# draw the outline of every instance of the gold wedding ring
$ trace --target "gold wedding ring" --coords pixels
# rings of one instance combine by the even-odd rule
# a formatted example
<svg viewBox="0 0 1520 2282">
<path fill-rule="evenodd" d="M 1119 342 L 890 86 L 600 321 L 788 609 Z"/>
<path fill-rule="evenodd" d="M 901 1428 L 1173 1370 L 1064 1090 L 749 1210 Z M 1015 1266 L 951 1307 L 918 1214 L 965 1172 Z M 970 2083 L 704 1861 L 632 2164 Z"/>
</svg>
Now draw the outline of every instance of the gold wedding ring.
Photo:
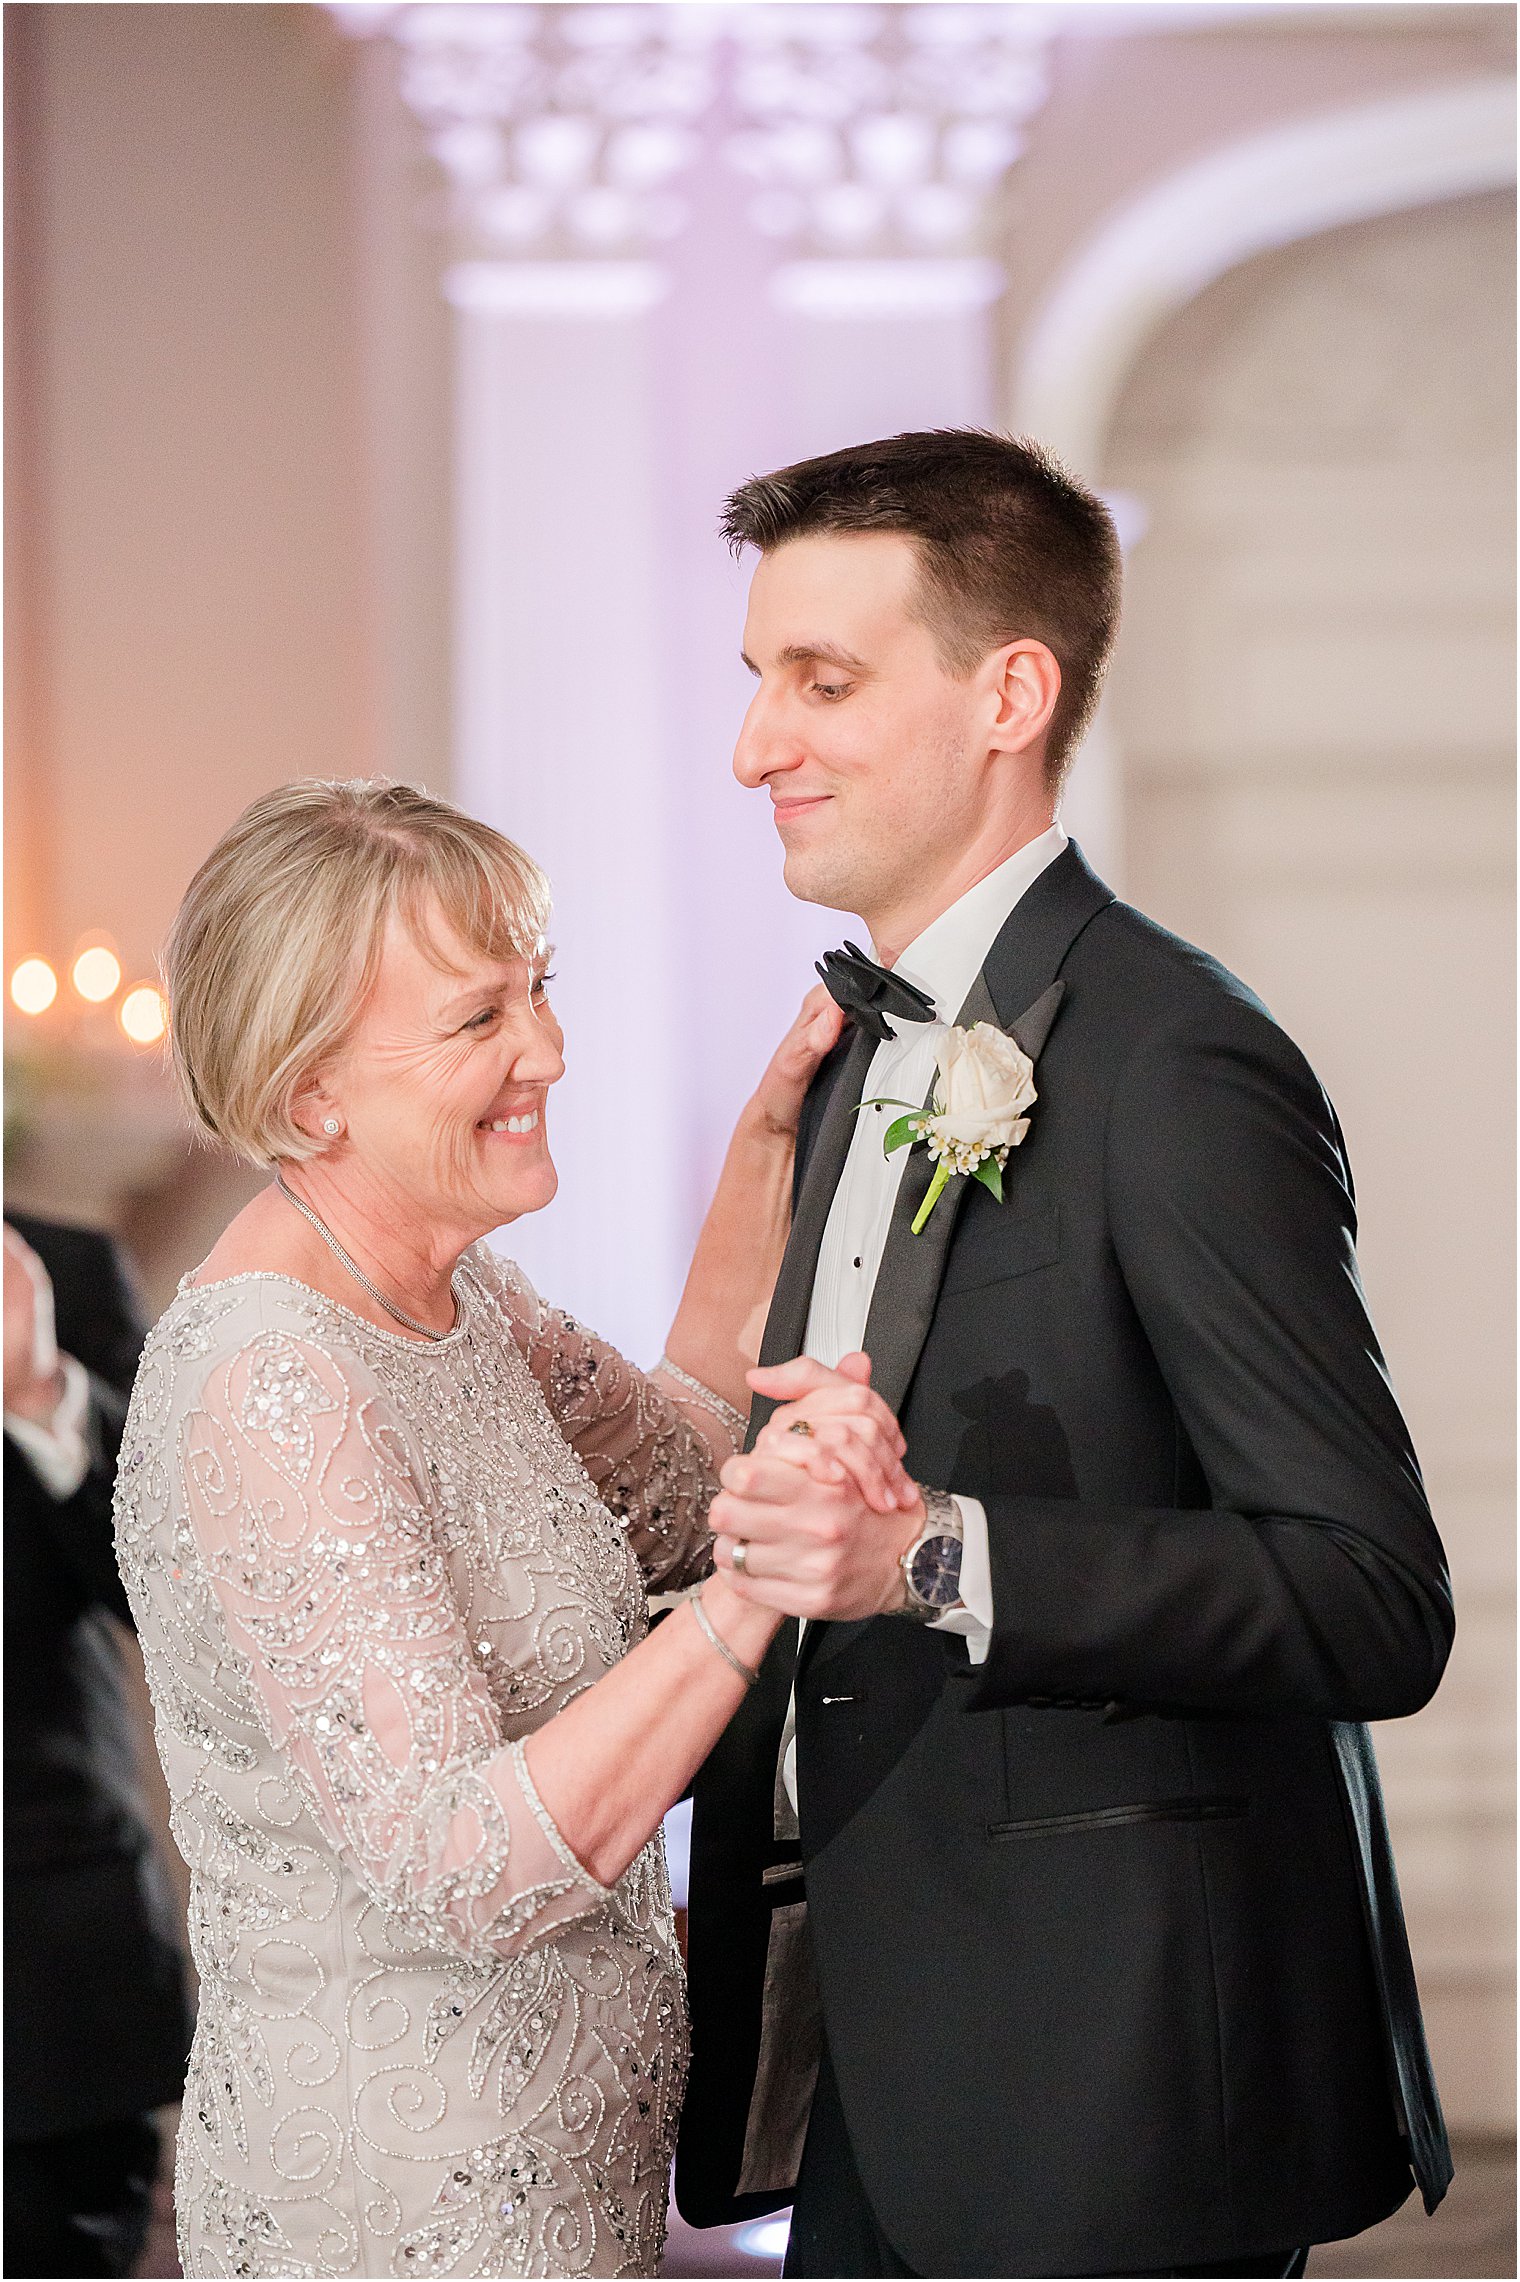
<svg viewBox="0 0 1520 2282">
<path fill-rule="evenodd" d="M 814 1439 L 815 1431 L 811 1424 L 803 1419 L 798 1419 L 792 1423 L 788 1429 L 789 1432 Z"/>
<path fill-rule="evenodd" d="M 743 1540 L 735 1540 L 731 1556 L 731 1567 L 734 1573 L 747 1574 L 747 1564 L 748 1542 Z"/>
</svg>

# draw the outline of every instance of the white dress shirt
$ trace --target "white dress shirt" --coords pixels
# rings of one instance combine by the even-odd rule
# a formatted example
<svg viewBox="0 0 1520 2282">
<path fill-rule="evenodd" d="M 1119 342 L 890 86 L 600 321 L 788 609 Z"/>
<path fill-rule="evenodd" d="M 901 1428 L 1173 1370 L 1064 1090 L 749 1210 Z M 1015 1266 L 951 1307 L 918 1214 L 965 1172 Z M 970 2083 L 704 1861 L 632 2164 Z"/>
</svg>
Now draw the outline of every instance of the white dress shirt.
<svg viewBox="0 0 1520 2282">
<path fill-rule="evenodd" d="M 1001 929 L 1028 888 L 1069 843 L 1055 823 L 971 888 L 906 947 L 892 970 L 933 997 L 938 1019 L 929 1023 L 895 1022 L 896 1036 L 877 1045 L 864 1082 L 863 1100 L 887 1097 L 921 1107 L 935 1075 L 937 1041 L 956 1019 Z M 886 1157 L 882 1144 L 886 1126 L 903 1111 L 891 1107 L 860 1110 L 820 1246 L 803 1352 L 832 1368 L 849 1351 L 860 1350 L 898 1188 L 910 1153 L 905 1147 Z M 962 1606 L 935 1620 L 935 1628 L 963 1634 L 971 1663 L 984 1662 L 990 1645 L 993 1610 L 986 1516 L 979 1500 L 956 1494 L 965 1532 L 961 1574 Z M 783 1756 L 783 1783 L 795 1807 L 795 1737 L 789 1732 Z"/>
</svg>

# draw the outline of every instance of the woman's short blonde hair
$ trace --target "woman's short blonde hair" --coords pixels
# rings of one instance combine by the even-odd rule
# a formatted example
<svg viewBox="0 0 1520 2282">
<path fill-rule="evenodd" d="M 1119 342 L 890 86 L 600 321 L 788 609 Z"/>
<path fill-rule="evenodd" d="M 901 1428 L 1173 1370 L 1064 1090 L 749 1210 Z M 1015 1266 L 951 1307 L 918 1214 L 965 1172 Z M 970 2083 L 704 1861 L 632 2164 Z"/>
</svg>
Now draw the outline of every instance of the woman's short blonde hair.
<svg viewBox="0 0 1520 2282">
<path fill-rule="evenodd" d="M 294 781 L 254 802 L 216 846 L 190 884 L 174 921 L 164 959 L 173 1064 L 193 1119 L 202 1130 L 257 1165 L 311 1157 L 323 1146 L 293 1121 L 294 1098 L 319 1065 L 343 1048 L 373 983 L 388 919 L 397 913 L 441 965 L 449 963 L 429 933 L 429 915 L 437 908 L 469 949 L 491 959 L 534 955 L 548 921 L 549 883 L 532 859 L 497 831 L 414 787 L 381 780 L 325 781 Z"/>
</svg>

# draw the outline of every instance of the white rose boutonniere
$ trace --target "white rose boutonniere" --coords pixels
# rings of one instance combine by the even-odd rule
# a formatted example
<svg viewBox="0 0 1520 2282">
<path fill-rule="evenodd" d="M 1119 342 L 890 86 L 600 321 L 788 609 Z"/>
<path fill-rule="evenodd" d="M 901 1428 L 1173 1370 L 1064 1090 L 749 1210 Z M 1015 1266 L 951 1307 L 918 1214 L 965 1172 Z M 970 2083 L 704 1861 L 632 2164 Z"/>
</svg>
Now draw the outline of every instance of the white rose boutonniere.
<svg viewBox="0 0 1520 2282">
<path fill-rule="evenodd" d="M 1037 1100 L 1032 1060 L 1012 1038 L 989 1023 L 979 1022 L 968 1029 L 948 1027 L 936 1048 L 938 1074 L 931 1111 L 916 1110 L 894 1121 L 884 1136 L 885 1153 L 924 1143 L 937 1169 L 911 1229 L 916 1236 L 922 1229 L 950 1178 L 958 1173 L 977 1179 L 1002 1202 L 1002 1171 L 1010 1149 L 1021 1144 L 1029 1129 L 1028 1111 Z"/>
</svg>

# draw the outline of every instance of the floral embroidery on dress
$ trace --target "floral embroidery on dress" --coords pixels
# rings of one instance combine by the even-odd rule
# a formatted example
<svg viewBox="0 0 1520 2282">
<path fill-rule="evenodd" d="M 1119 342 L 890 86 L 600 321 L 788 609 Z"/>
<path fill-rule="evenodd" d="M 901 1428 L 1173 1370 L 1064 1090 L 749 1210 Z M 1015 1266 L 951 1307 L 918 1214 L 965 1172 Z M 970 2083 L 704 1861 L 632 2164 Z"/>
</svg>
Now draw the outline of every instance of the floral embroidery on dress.
<svg viewBox="0 0 1520 2282">
<path fill-rule="evenodd" d="M 266 1436 L 277 1463 L 282 1461 L 294 1480 L 300 1480 L 309 1472 L 315 1439 L 315 1421 L 337 1407 L 300 1353 L 279 1341 L 262 1350 L 249 1367 L 244 1383 L 238 1423 L 246 1437 Z"/>
<path fill-rule="evenodd" d="M 142 1641 L 177 1841 L 189 1865 L 201 2007 L 180 2135 L 177 2202 L 186 2275 L 647 2275 L 657 2271 L 686 2047 L 684 1988 L 658 1837 L 611 1889 L 584 1872 L 536 1795 L 523 1741 L 644 1636 L 646 1587 L 694 1582 L 711 1560 L 704 1515 L 736 1431 L 723 1406 L 671 1372 L 648 1378 L 535 1295 L 521 1275 L 477 1248 L 460 1267 L 461 1322 L 436 1345 L 381 1331 L 290 1279 L 255 1274 L 180 1293 L 149 1339 L 132 1401 L 117 1491 L 118 1554 Z"/>
</svg>

